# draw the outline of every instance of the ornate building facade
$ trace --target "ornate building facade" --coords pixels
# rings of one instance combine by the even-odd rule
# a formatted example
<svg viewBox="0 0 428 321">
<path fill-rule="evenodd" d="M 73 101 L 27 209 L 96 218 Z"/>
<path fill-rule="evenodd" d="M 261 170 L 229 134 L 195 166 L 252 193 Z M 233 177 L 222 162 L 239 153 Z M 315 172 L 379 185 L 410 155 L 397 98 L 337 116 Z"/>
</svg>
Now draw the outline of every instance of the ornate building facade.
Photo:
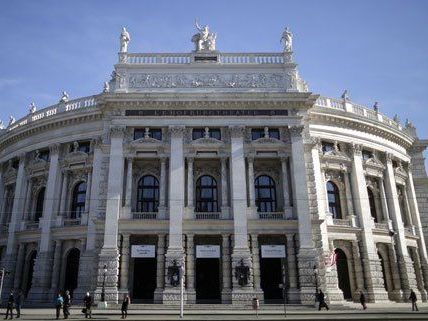
<svg viewBox="0 0 428 321">
<path fill-rule="evenodd" d="M 427 252 L 422 225 L 428 219 L 427 180 L 422 153 L 428 142 L 417 138 L 414 127 L 409 123 L 404 126 L 380 113 L 378 108 L 372 109 L 353 103 L 345 93 L 340 100 L 313 94 L 299 75 L 292 51 L 292 36 L 288 29 L 283 33 L 284 51 L 279 53 L 223 53 L 215 50 L 215 36 L 205 27 L 198 27 L 199 33 L 193 37 L 195 52 L 179 54 L 150 54 L 128 53 L 129 33 L 123 30 L 118 63 L 102 94 L 71 100 L 65 91 L 59 103 L 37 111 L 33 104 L 28 115 L 18 120 L 12 117 L 8 126 L 0 131 L 0 244 L 1 264 L 10 272 L 5 278 L 4 289 L 23 289 L 27 302 L 51 302 L 57 291 L 69 289 L 76 298 L 90 290 L 98 301 L 104 288 L 107 302 L 117 302 L 120 294 L 129 293 L 134 302 L 174 303 L 179 301 L 178 272 L 183 269 L 186 302 L 244 303 L 257 296 L 266 303 L 286 300 L 291 303 L 313 304 L 316 288 L 323 288 L 330 301 L 357 300 L 362 290 L 371 302 L 407 300 L 411 288 L 427 301 L 428 279 Z"/>
</svg>

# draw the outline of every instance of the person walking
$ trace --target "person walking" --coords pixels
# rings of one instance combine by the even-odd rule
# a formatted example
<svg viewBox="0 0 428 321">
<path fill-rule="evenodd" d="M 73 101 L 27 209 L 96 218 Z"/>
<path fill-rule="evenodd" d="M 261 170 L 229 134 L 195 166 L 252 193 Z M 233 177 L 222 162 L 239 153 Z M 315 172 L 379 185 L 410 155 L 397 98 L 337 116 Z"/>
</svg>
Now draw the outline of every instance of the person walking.
<svg viewBox="0 0 428 321">
<path fill-rule="evenodd" d="M 58 320 L 60 315 L 61 309 L 63 309 L 64 300 L 60 292 L 59 292 L 55 301 L 56 317 L 57 321 Z"/>
<path fill-rule="evenodd" d="M 68 290 L 66 290 L 65 294 L 63 300 L 64 298 L 63 309 L 63 313 L 64 319 L 68 319 L 68 318 L 70 314 L 69 310 L 71 305 L 71 298 L 70 294 Z"/>
<path fill-rule="evenodd" d="M 367 309 L 366 300 L 364 293 L 361 290 L 360 295 L 360 302 L 364 310 L 366 310 Z"/>
<path fill-rule="evenodd" d="M 92 313 L 91 309 L 92 305 L 92 298 L 89 292 L 87 292 L 85 296 L 83 302 L 84 300 L 84 310 L 85 318 L 92 318 Z"/>
<path fill-rule="evenodd" d="M 121 308 L 122 316 L 121 318 L 124 319 L 126 319 L 128 314 L 129 313 L 127 313 L 130 302 L 130 299 L 128 294 L 124 294 Z"/>
<path fill-rule="evenodd" d="M 417 302 L 417 297 L 415 292 L 414 292 L 412 288 L 409 296 L 409 300 L 411 300 L 412 306 L 412 311 L 419 311 L 417 305 L 416 300 Z"/>
<path fill-rule="evenodd" d="M 20 318 L 21 314 L 21 309 L 23 297 L 22 294 L 22 290 L 19 290 L 15 301 L 16 317 L 16 318 Z"/>
<path fill-rule="evenodd" d="M 7 303 L 5 319 L 4 317 L 5 321 L 8 317 L 10 314 L 10 319 L 13 319 L 13 314 L 14 302 L 15 302 L 13 290 L 11 290 L 10 293 Z"/>
<path fill-rule="evenodd" d="M 321 289 L 320 288 L 318 295 L 319 307 L 318 309 L 320 312 L 321 308 L 325 307 L 328 311 L 329 309 L 329 308 L 325 300 L 325 295 Z"/>
</svg>

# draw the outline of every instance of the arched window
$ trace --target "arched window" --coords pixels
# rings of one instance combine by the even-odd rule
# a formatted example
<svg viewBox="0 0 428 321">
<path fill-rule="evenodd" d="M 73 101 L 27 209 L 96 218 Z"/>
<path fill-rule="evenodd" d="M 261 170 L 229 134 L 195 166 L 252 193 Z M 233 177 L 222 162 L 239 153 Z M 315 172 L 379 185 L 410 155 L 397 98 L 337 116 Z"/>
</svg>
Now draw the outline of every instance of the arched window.
<svg viewBox="0 0 428 321">
<path fill-rule="evenodd" d="M 41 187 L 37 195 L 36 205 L 35 210 L 34 221 L 37 222 L 39 221 L 43 214 L 43 209 L 45 194 L 45 187 Z"/>
<path fill-rule="evenodd" d="M 72 203 L 70 219 L 71 218 L 73 219 L 80 218 L 82 213 L 84 213 L 86 196 L 86 189 L 87 187 L 86 182 L 81 182 L 77 184 L 76 184 L 73 190 L 72 199 Z"/>
<path fill-rule="evenodd" d="M 256 204 L 258 212 L 277 212 L 277 207 L 276 190 L 275 181 L 269 176 L 263 175 L 256 178 L 255 183 Z"/>
<path fill-rule="evenodd" d="M 216 180 L 212 176 L 204 175 L 199 178 L 196 183 L 196 212 L 218 212 L 218 204 L 217 185 Z"/>
<path fill-rule="evenodd" d="M 146 175 L 141 178 L 138 183 L 137 198 L 137 212 L 157 212 L 159 203 L 159 183 L 156 177 L 150 175 Z"/>
<path fill-rule="evenodd" d="M 371 216 L 374 218 L 374 222 L 378 222 L 376 209 L 375 198 L 373 191 L 369 188 L 367 188 L 369 203 Z"/>
<path fill-rule="evenodd" d="M 332 215 L 333 213 L 333 218 L 337 219 L 341 219 L 342 217 L 340 202 L 340 199 L 339 190 L 336 184 L 330 181 L 328 181 L 326 185 L 327 185 L 327 192 L 328 196 L 329 210 Z"/>
</svg>

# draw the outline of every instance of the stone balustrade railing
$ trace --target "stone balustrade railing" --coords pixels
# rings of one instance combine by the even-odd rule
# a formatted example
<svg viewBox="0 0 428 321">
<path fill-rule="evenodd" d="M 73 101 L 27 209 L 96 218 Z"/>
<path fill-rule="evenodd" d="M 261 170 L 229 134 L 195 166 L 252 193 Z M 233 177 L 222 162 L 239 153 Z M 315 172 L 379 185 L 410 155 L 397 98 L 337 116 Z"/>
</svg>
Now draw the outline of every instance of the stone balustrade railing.
<svg viewBox="0 0 428 321">
<path fill-rule="evenodd" d="M 284 219 L 284 213 L 282 212 L 258 212 L 259 219 L 266 220 L 280 220 Z"/>
<path fill-rule="evenodd" d="M 220 219 L 221 212 L 195 212 L 195 217 L 197 220 L 214 219 Z"/>
<path fill-rule="evenodd" d="M 351 113 L 363 117 L 380 122 L 399 130 L 402 130 L 402 126 L 400 124 L 384 115 L 374 110 L 362 105 L 356 104 L 352 102 L 341 99 L 330 98 L 322 96 L 320 96 L 315 103 L 316 107 L 328 108 L 335 109 Z"/>
<path fill-rule="evenodd" d="M 384 230 L 388 231 L 389 230 L 389 226 L 388 223 L 377 223 L 375 222 L 374 224 L 375 228 L 380 230 Z"/>
<path fill-rule="evenodd" d="M 81 225 L 81 219 L 79 218 L 75 218 L 77 219 L 65 219 L 63 220 L 63 224 L 64 228 L 66 226 L 76 226 Z"/>
<path fill-rule="evenodd" d="M 138 220 L 145 220 L 156 219 L 157 217 L 157 212 L 133 212 L 132 214 L 132 218 Z"/>
<path fill-rule="evenodd" d="M 333 225 L 338 226 L 352 227 L 352 223 L 351 220 L 347 219 L 333 219 Z"/>
</svg>

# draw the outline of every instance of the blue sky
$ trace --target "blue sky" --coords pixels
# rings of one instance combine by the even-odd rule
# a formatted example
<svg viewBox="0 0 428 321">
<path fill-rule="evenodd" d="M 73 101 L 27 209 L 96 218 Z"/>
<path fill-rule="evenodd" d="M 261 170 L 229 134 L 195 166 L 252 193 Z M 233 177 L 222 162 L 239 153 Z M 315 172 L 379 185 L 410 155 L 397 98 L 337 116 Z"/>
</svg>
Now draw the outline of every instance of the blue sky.
<svg viewBox="0 0 428 321">
<path fill-rule="evenodd" d="M 336 97 L 347 87 L 352 101 L 371 106 L 374 101 L 379 101 L 381 111 L 392 117 L 396 112 L 403 121 L 410 118 L 418 129 L 419 138 L 428 138 L 428 113 L 425 101 L 428 83 L 428 1 L 396 1 L 392 0 L 336 1 L 303 0 L 299 1 L 200 1 L 43 1 L 16 0 L 0 2 L 0 117 L 5 123 L 11 113 L 18 119 L 27 112 L 29 103 L 33 100 L 39 108 L 56 103 L 62 90 L 67 90 L 72 98 L 94 94 L 101 90 L 103 82 L 107 80 L 117 59 L 118 39 L 122 25 L 126 26 L 131 35 L 130 52 L 190 52 L 192 48 L 191 37 L 194 32 L 193 22 L 196 17 L 218 34 L 217 49 L 221 51 L 238 52 L 281 51 L 279 39 L 284 26 L 289 26 L 294 34 L 294 50 L 301 74 L 315 93 Z"/>
</svg>

